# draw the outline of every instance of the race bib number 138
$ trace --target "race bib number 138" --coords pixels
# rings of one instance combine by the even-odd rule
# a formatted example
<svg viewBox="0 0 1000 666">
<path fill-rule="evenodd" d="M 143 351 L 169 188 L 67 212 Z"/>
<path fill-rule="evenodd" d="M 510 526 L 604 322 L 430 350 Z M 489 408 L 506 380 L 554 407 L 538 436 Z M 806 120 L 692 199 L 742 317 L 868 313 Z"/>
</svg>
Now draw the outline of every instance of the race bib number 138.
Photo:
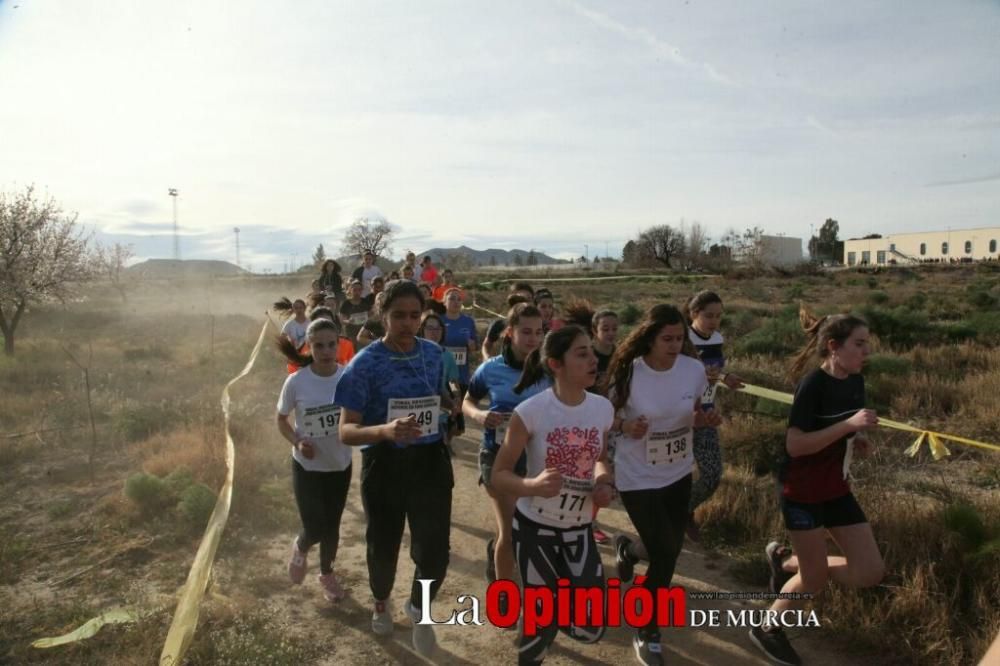
<svg viewBox="0 0 1000 666">
<path fill-rule="evenodd" d="M 646 462 L 651 465 L 675 463 L 689 457 L 691 453 L 692 437 L 690 428 L 682 428 L 672 431 L 651 431 L 647 434 L 646 443 Z"/>
</svg>

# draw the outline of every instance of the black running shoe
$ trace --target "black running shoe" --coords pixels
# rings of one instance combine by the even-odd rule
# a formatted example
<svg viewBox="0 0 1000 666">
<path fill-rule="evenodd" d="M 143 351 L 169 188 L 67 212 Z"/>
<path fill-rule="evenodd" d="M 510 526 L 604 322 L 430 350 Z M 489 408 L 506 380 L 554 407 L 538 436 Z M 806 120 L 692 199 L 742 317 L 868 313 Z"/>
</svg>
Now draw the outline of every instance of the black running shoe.
<svg viewBox="0 0 1000 666">
<path fill-rule="evenodd" d="M 495 557 L 495 539 L 491 538 L 487 544 L 487 553 L 485 575 L 487 583 L 492 583 L 496 580 Z"/>
<path fill-rule="evenodd" d="M 750 640 L 774 662 L 788 666 L 797 666 L 801 665 L 801 659 L 793 648 L 784 632 L 779 628 L 767 632 L 762 627 L 754 627 L 749 632 Z"/>
<path fill-rule="evenodd" d="M 628 547 L 631 543 L 630 539 L 623 535 L 619 535 L 614 538 L 614 547 L 619 580 L 623 582 L 630 582 L 634 576 L 634 567 L 635 563 L 634 559 L 628 552 Z"/>
<path fill-rule="evenodd" d="M 633 637 L 632 644 L 639 663 L 645 666 L 661 666 L 664 664 L 659 635 L 645 636 L 637 632 Z"/>
<path fill-rule="evenodd" d="M 782 567 L 783 560 L 790 554 L 788 549 L 775 542 L 770 542 L 765 549 L 766 556 L 770 570 L 769 591 L 774 594 L 780 593 L 784 585 L 793 575 L 785 571 Z"/>
</svg>

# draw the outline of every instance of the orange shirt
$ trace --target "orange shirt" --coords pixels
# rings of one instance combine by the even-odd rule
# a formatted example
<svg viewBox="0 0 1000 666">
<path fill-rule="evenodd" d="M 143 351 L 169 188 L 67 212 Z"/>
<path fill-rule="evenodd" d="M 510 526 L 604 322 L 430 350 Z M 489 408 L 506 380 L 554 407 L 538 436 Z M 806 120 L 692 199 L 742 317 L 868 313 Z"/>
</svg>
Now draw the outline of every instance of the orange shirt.
<svg viewBox="0 0 1000 666">
<path fill-rule="evenodd" d="M 464 303 L 465 297 L 465 293 L 458 285 L 446 285 L 442 284 L 434 288 L 433 295 L 434 300 L 444 303 L 445 293 L 452 289 L 457 289 L 460 293 L 460 298 Z"/>
</svg>

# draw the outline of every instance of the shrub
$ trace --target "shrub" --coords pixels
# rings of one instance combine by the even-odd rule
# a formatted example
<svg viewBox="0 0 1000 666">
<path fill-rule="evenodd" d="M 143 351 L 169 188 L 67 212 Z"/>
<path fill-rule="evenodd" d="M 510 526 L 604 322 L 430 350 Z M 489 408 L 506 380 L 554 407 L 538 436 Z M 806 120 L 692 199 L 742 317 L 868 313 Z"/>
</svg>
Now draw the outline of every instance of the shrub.
<svg viewBox="0 0 1000 666">
<path fill-rule="evenodd" d="M 903 307 L 899 307 L 892 309 L 886 309 L 873 306 L 866 306 L 861 309 L 861 314 L 868 323 L 871 331 L 877 335 L 883 343 L 893 346 L 907 348 L 919 343 L 929 341 L 933 336 L 927 316 L 921 312 L 916 312 Z"/>
<path fill-rule="evenodd" d="M 974 290 L 969 292 L 966 299 L 969 304 L 974 307 L 983 309 L 992 308 L 997 305 L 997 299 L 987 291 L 983 290 Z"/>
<path fill-rule="evenodd" d="M 879 375 L 891 375 L 896 376 L 909 374 L 912 368 L 911 362 L 907 359 L 894 355 L 880 354 L 876 354 L 871 356 L 867 359 L 866 366 L 866 374 Z"/>
<path fill-rule="evenodd" d="M 877 278 L 873 276 L 869 276 L 866 281 L 867 286 L 871 289 L 877 288 L 878 282 Z"/>
<path fill-rule="evenodd" d="M 879 290 L 870 292 L 867 300 L 871 303 L 877 305 L 882 305 L 886 303 L 890 300 L 889 294 L 884 291 Z"/>
<path fill-rule="evenodd" d="M 176 410 L 163 405 L 126 403 L 113 417 L 114 428 L 126 442 L 133 442 L 141 440 L 159 432 L 167 431 L 175 427 L 182 417 Z"/>
<path fill-rule="evenodd" d="M 1000 312 L 994 311 L 992 312 L 985 312 L 975 313 L 968 317 L 966 322 L 970 327 L 976 331 L 977 337 L 980 342 L 988 342 L 995 343 L 1000 342 Z"/>
<path fill-rule="evenodd" d="M 626 325 L 632 325 L 638 322 L 643 315 L 643 311 L 636 305 L 630 302 L 623 307 L 619 313 L 619 318 L 622 323 Z"/>
<path fill-rule="evenodd" d="M 166 483 L 158 477 L 138 471 L 125 481 L 124 492 L 127 498 L 136 503 L 144 514 L 155 514 L 162 510 L 168 503 L 171 498 L 171 494 Z"/>
<path fill-rule="evenodd" d="M 193 483 L 185 488 L 180 495 L 180 500 L 177 506 L 178 512 L 192 529 L 197 529 L 204 527 L 213 511 L 216 503 L 216 494 L 208 487 L 200 483 Z"/>
<path fill-rule="evenodd" d="M 793 320 L 786 317 L 780 317 L 767 320 L 764 324 L 754 331 L 742 337 L 735 342 L 734 349 L 737 354 L 787 355 L 795 352 L 802 343 L 803 337 L 801 327 L 797 320 Z"/>
<path fill-rule="evenodd" d="M 791 300 L 800 299 L 804 297 L 805 293 L 805 286 L 798 283 L 791 286 L 786 292 L 786 300 Z"/>
<path fill-rule="evenodd" d="M 923 292 L 916 292 L 909 297 L 908 297 L 904 304 L 908 308 L 912 310 L 924 310 L 927 305 L 927 295 Z"/>
<path fill-rule="evenodd" d="M 960 342 L 976 338 L 978 331 L 974 326 L 967 322 L 954 322 L 941 325 L 939 329 L 942 333 L 945 339 L 950 342 Z"/>
<path fill-rule="evenodd" d="M 196 482 L 190 471 L 184 467 L 180 467 L 167 475 L 164 480 L 170 492 L 175 496 L 181 496 L 184 491 L 190 486 Z"/>
</svg>

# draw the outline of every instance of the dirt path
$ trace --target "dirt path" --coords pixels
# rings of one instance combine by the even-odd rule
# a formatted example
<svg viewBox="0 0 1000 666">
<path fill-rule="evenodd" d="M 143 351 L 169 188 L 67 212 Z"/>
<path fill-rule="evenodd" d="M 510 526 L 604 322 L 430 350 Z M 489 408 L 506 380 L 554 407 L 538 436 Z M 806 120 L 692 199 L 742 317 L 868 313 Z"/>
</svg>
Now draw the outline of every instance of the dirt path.
<svg viewBox="0 0 1000 666">
<path fill-rule="evenodd" d="M 409 558 L 408 531 L 404 537 L 393 598 L 396 626 L 392 637 L 377 638 L 370 631 L 370 599 L 365 562 L 364 519 L 360 501 L 359 460 L 355 461 L 354 477 L 341 532 L 341 545 L 335 569 L 352 594 L 346 601 L 334 606 L 323 600 L 313 570 L 302 587 L 290 587 L 284 572 L 291 534 L 268 541 L 239 562 L 219 560 L 216 573 L 233 584 L 219 586 L 222 594 L 245 595 L 257 590 L 260 599 L 289 619 L 289 631 L 319 642 L 330 654 L 320 663 L 343 664 L 427 663 L 410 648 L 411 625 L 401 610 L 407 598 L 414 567 Z M 455 480 L 449 572 L 435 603 L 436 619 L 460 607 L 455 601 L 457 595 L 472 594 L 485 600 L 484 562 L 486 541 L 493 533 L 493 516 L 485 495 L 477 484 L 477 433 L 470 431 L 468 436 L 456 441 Z M 663 642 L 669 664 L 697 664 L 768 663 L 748 641 L 745 628 L 724 627 L 709 629 L 676 628 L 663 630 Z M 483 613 L 484 627 L 445 626 L 436 628 L 439 646 L 434 664 L 515 663 L 514 632 L 491 626 Z M 610 628 L 598 645 L 581 645 L 560 634 L 546 664 L 609 664 L 634 663 L 630 628 Z M 673 582 L 697 591 L 751 591 L 725 577 L 726 560 L 714 554 L 710 557 L 687 541 Z M 806 663 L 816 665 L 844 663 L 843 655 L 835 654 L 817 630 L 792 629 L 788 632 Z M 618 502 L 600 513 L 600 525 L 608 532 L 634 534 L 625 511 Z M 689 608 L 726 609 L 759 608 L 759 602 L 689 601 Z M 614 555 L 610 546 L 600 546 L 607 574 L 615 575 Z M 242 569 L 249 562 L 260 563 L 251 569 Z"/>
</svg>

